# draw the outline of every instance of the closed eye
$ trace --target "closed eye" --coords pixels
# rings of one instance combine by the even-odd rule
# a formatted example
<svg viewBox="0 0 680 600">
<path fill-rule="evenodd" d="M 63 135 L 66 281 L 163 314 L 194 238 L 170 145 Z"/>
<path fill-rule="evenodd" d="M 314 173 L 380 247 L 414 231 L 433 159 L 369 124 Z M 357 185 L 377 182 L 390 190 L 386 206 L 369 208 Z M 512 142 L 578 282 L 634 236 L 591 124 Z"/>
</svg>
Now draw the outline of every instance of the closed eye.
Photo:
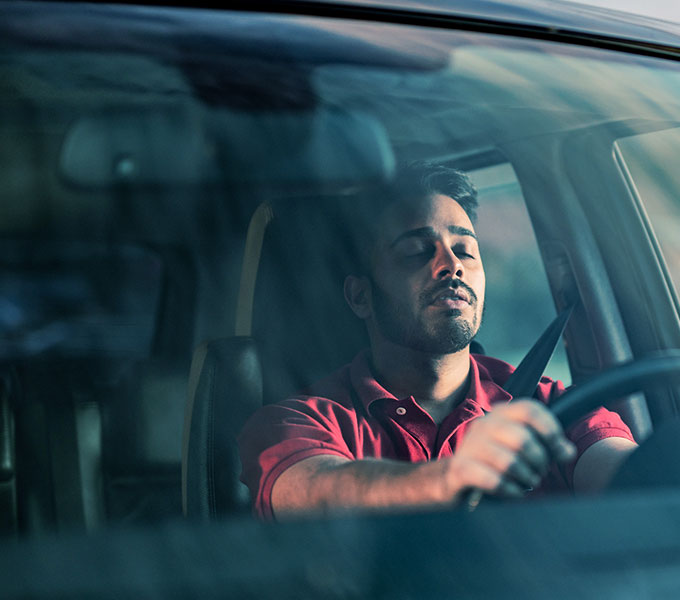
<svg viewBox="0 0 680 600">
<path fill-rule="evenodd" d="M 398 245 L 397 250 L 398 255 L 402 258 L 429 257 L 435 252 L 434 246 L 430 241 L 418 238 L 411 238 L 403 241 Z"/>
<path fill-rule="evenodd" d="M 462 245 L 455 245 L 452 249 L 453 253 L 460 259 L 473 259 L 473 260 L 477 258 L 477 252 L 473 249 L 461 244 Z"/>
</svg>

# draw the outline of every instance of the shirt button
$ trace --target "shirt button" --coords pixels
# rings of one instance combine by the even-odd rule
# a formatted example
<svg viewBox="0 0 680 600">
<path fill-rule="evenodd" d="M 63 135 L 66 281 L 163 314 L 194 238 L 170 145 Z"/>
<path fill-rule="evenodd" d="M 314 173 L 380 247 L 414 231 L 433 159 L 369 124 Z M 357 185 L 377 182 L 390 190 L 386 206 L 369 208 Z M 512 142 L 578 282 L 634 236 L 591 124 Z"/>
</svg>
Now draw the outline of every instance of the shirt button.
<svg viewBox="0 0 680 600">
<path fill-rule="evenodd" d="M 406 408 L 402 407 L 397 407 L 396 410 L 396 414 L 402 416 L 406 414 Z"/>
</svg>

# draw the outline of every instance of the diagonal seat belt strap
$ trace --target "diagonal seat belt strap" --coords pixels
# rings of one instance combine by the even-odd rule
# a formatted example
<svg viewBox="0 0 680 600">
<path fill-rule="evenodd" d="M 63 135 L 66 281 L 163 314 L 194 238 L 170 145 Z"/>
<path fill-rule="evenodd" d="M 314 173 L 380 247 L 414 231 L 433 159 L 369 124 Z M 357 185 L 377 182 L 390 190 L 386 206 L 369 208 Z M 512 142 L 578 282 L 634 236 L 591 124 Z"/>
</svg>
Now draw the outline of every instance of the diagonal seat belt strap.
<svg viewBox="0 0 680 600">
<path fill-rule="evenodd" d="M 505 383 L 503 389 L 514 397 L 529 397 L 533 396 L 547 365 L 553 355 L 561 336 L 572 313 L 575 305 L 571 304 L 557 316 L 540 337 Z"/>
</svg>

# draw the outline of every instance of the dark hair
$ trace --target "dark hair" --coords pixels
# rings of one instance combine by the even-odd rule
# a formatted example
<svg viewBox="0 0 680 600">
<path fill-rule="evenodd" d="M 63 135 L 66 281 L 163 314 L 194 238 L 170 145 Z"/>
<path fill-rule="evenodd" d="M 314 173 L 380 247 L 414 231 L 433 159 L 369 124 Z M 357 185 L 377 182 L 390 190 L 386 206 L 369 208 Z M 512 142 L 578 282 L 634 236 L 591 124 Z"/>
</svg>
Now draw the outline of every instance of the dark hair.
<svg viewBox="0 0 680 600">
<path fill-rule="evenodd" d="M 476 211 L 478 206 L 477 191 L 468 176 L 459 170 L 439 164 L 425 161 L 417 161 L 406 164 L 399 169 L 389 187 L 392 193 L 387 195 L 391 198 L 390 204 L 404 202 L 416 202 L 436 194 L 440 194 L 451 197 L 463 208 L 472 223 L 475 224 L 477 217 Z"/>
<path fill-rule="evenodd" d="M 476 189 L 467 175 L 459 170 L 439 164 L 425 161 L 416 161 L 405 164 L 398 168 L 394 177 L 369 198 L 363 198 L 345 209 L 350 210 L 349 219 L 349 240 L 352 258 L 348 274 L 368 274 L 370 270 L 370 260 L 377 234 L 377 226 L 386 209 L 393 205 L 407 203 L 416 203 L 437 194 L 449 196 L 461 206 L 473 224 L 476 222 L 478 202 Z"/>
</svg>

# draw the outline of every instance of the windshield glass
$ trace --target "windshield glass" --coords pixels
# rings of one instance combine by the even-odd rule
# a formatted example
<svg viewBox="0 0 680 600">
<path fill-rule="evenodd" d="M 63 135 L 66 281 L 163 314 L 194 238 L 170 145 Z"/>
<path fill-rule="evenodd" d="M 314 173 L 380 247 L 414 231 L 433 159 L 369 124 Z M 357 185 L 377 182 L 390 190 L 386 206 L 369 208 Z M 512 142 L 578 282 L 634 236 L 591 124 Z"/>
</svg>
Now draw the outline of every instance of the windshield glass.
<svg viewBox="0 0 680 600">
<path fill-rule="evenodd" d="M 347 303 L 345 283 L 359 253 L 350 227 L 371 218 L 405 163 L 425 161 L 465 172 L 477 191 L 479 207 L 474 229 L 486 278 L 483 316 L 472 353 L 518 365 L 559 312 L 574 306 L 569 326 L 544 374 L 568 387 L 605 367 L 661 346 L 674 347 L 680 334 L 677 309 L 672 279 L 678 280 L 678 183 L 673 161 L 680 118 L 680 67 L 670 60 L 512 36 L 340 19 L 194 9 L 16 2 L 0 8 L 0 167 L 3 181 L 0 205 L 0 354 L 9 445 L 0 449 L 11 489 L 5 508 L 8 534 L 79 528 L 92 531 L 114 524 L 152 523 L 182 516 L 182 444 L 187 402 L 197 383 L 190 378 L 193 352 L 205 340 L 253 338 L 262 362 L 262 403 L 275 403 L 338 370 L 371 344 L 370 329 Z M 624 398 L 615 408 L 636 436 L 649 434 L 648 397 Z M 647 259 L 645 286 L 635 286 L 621 265 L 621 248 Z M 248 516 L 251 497 L 236 483 L 235 511 Z M 635 202 L 624 193 L 628 184 L 620 154 L 641 191 Z M 661 162 L 646 143 L 648 134 L 665 138 Z M 650 412 L 657 417 L 673 412 L 668 397 Z M 441 302 L 473 304 L 471 293 Z M 634 232 L 658 232 L 660 246 Z"/>
</svg>

